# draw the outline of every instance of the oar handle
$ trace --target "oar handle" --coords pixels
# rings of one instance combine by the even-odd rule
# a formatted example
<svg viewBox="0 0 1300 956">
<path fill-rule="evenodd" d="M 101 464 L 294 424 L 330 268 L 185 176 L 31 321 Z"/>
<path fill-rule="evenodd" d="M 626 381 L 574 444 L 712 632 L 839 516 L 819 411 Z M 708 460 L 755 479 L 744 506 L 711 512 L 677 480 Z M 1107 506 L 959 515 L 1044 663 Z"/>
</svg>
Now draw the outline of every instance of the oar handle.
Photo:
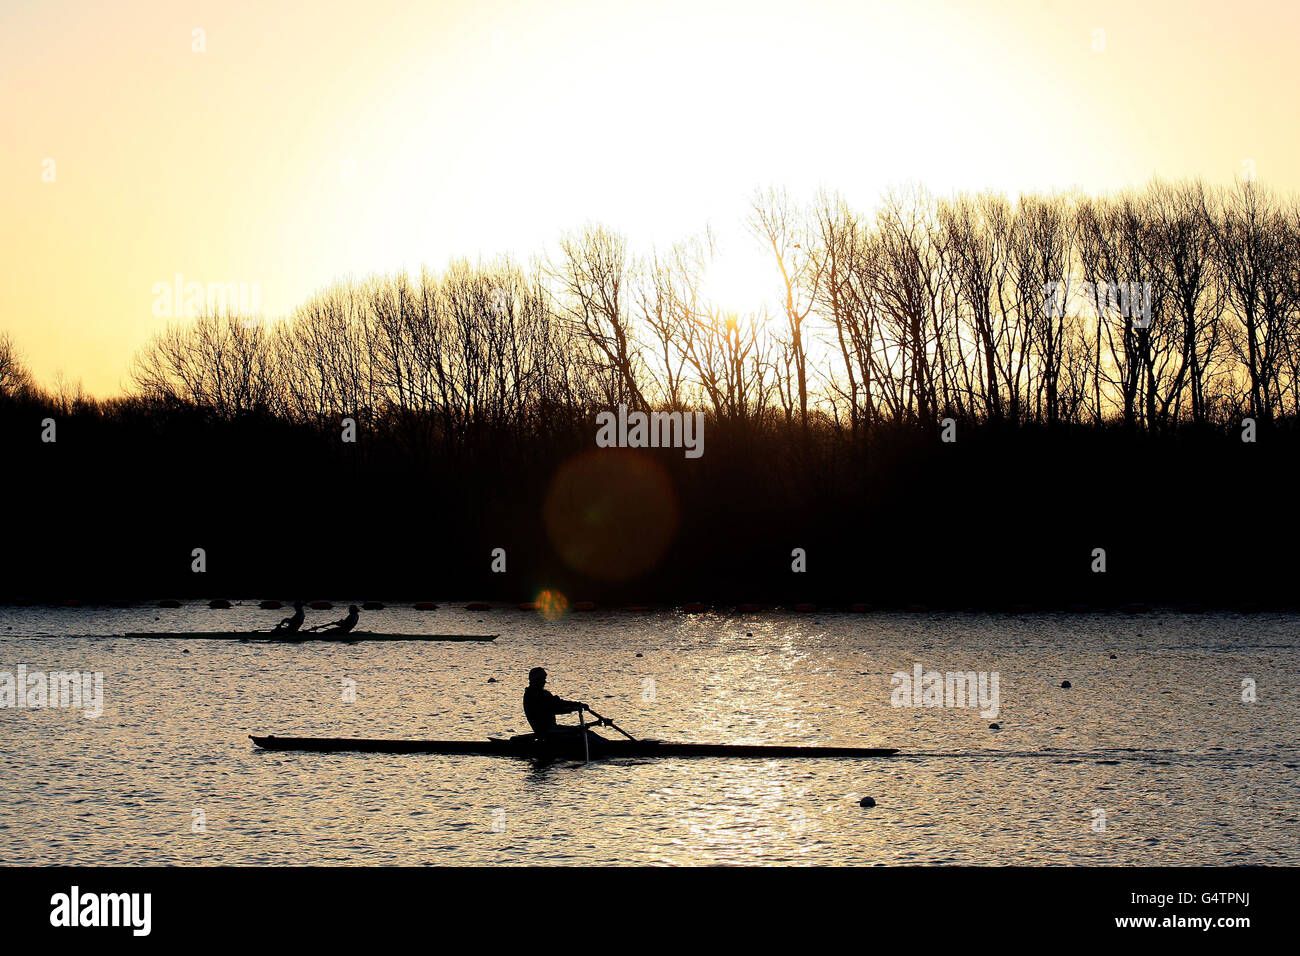
<svg viewBox="0 0 1300 956">
<path fill-rule="evenodd" d="M 588 707 L 584 705 L 584 709 L 599 721 L 616 730 L 630 740 L 636 741 L 635 737 L 628 733 L 612 721 L 604 717 Z"/>
</svg>

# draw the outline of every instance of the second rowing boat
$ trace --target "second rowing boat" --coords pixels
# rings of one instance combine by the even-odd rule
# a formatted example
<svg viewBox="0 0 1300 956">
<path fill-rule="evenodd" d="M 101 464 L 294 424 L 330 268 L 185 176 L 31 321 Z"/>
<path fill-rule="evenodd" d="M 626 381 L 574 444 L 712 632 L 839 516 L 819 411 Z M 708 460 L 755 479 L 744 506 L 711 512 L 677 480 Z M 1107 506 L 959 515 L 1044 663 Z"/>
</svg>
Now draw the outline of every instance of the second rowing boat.
<svg viewBox="0 0 1300 956">
<path fill-rule="evenodd" d="M 499 634 L 401 634 L 358 631 L 347 633 L 318 632 L 314 633 L 238 632 L 129 632 L 122 636 L 128 639 L 197 640 L 229 640 L 268 641 L 282 643 L 330 642 L 337 643 L 417 641 L 482 642 L 494 641 Z"/>
</svg>

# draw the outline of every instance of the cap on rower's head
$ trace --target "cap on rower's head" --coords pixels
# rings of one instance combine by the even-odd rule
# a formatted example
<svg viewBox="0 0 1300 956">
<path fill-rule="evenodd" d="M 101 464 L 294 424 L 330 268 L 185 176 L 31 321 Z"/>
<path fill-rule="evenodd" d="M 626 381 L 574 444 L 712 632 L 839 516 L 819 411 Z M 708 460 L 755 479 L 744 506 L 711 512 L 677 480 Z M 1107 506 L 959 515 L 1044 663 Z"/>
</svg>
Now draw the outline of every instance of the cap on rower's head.
<svg viewBox="0 0 1300 956">
<path fill-rule="evenodd" d="M 545 669 L 539 666 L 532 668 L 529 672 L 529 679 L 530 683 L 538 681 L 543 681 L 547 678 L 547 673 Z"/>
<path fill-rule="evenodd" d="M 358 612 L 358 608 L 354 603 L 353 605 L 349 605 L 349 611 L 354 612 Z"/>
</svg>

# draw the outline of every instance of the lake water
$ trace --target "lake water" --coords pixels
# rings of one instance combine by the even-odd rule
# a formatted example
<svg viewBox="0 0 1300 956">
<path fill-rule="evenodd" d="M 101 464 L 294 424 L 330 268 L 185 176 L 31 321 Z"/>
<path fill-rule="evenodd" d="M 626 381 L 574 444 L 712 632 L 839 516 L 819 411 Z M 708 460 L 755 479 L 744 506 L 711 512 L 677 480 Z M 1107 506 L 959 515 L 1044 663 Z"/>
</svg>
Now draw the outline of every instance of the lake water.
<svg viewBox="0 0 1300 956">
<path fill-rule="evenodd" d="M 131 640 L 104 636 L 137 630 L 209 630 L 264 626 L 284 615 L 243 606 L 228 610 L 0 608 L 0 672 L 68 670 L 103 673 L 103 714 L 96 719 L 68 709 L 0 709 L 0 862 L 11 864 L 898 864 L 1300 864 L 1300 692 L 1300 617 L 1281 614 L 761 614 L 585 613 L 551 623 L 525 611 L 391 610 L 364 614 L 364 630 L 410 632 L 500 632 L 493 644 L 402 643 L 353 645 Z M 530 666 L 546 665 L 554 692 L 586 702 L 636 735 L 691 741 L 889 746 L 902 752 L 882 761 L 622 760 L 542 766 L 502 758 L 260 752 L 246 734 L 475 738 L 527 730 L 519 702 Z M 891 707 L 891 674 L 924 670 L 997 672 L 1000 708 L 992 719 L 969 707 Z M 1255 681 L 1257 702 L 1241 700 L 1245 680 Z M 342 612 L 315 612 L 308 622 L 336 619 Z"/>
</svg>

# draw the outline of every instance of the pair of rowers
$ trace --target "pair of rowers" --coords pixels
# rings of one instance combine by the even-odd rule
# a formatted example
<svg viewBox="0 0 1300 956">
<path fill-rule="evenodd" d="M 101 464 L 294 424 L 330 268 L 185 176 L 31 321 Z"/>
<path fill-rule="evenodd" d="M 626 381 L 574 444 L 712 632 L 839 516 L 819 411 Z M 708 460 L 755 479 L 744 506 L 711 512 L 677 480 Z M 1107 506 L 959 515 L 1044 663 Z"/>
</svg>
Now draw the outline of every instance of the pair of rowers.
<svg viewBox="0 0 1300 956">
<path fill-rule="evenodd" d="M 339 621 L 308 629 L 311 632 L 319 631 L 332 634 L 346 634 L 351 632 L 359 621 L 359 608 L 355 605 L 350 605 L 348 615 Z M 290 635 L 299 633 L 305 618 L 305 610 L 303 601 L 294 602 L 294 615 L 284 619 L 273 629 L 272 633 L 284 635 Z"/>
</svg>

